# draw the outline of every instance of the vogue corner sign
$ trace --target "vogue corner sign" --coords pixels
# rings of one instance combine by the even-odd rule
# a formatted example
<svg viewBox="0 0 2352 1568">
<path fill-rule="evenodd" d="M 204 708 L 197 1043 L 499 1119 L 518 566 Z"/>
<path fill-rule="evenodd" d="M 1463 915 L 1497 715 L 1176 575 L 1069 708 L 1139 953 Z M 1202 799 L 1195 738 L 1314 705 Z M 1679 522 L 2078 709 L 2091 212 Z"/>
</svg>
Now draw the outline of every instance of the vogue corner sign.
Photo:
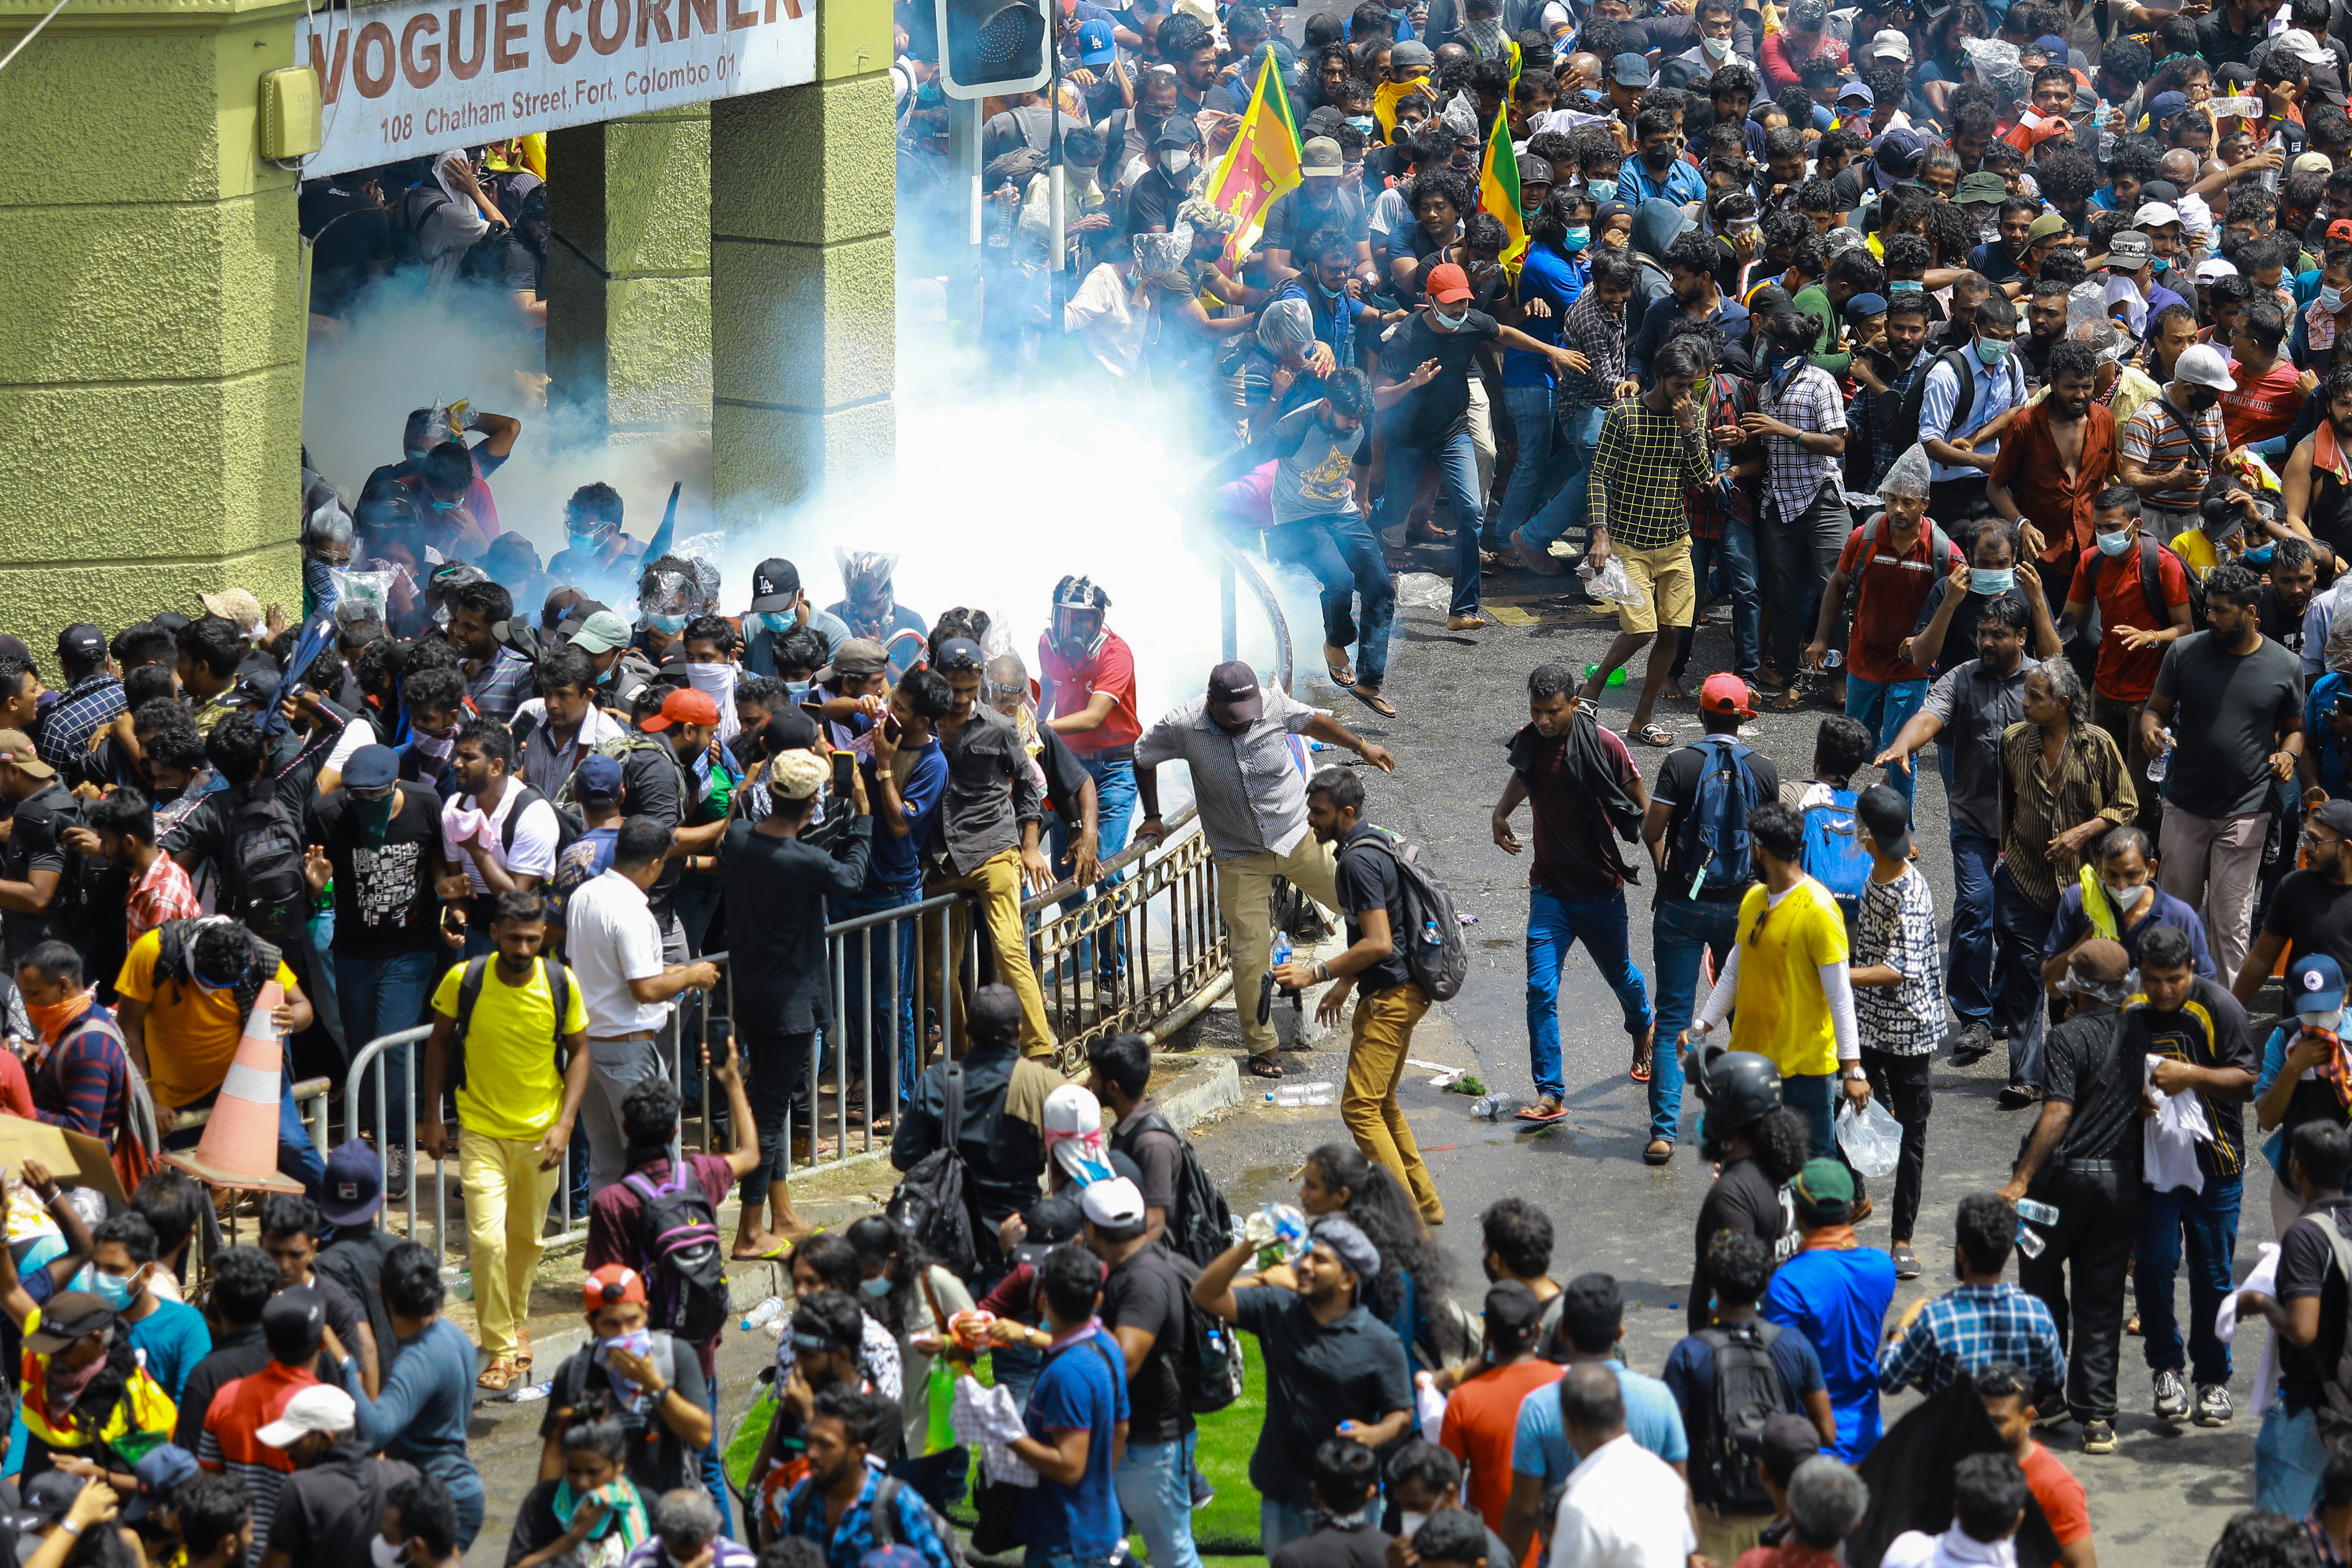
<svg viewBox="0 0 2352 1568">
<path fill-rule="evenodd" d="M 815 0 L 402 0 L 394 4 L 319 11 L 297 24 L 297 63 L 311 66 L 320 79 L 324 132 L 321 151 L 305 162 L 305 175 L 317 176 L 537 132 L 808 82 L 814 77 Z"/>
</svg>

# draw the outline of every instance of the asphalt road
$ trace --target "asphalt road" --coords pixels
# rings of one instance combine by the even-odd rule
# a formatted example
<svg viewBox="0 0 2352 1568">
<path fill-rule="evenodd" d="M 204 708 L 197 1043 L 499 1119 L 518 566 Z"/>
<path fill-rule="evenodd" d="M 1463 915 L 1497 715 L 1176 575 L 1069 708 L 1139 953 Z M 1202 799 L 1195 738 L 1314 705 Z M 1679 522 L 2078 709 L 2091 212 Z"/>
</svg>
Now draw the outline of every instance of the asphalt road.
<svg viewBox="0 0 2352 1568">
<path fill-rule="evenodd" d="M 1487 605 L 1516 623 L 1469 635 L 1446 632 L 1442 612 L 1401 613 L 1387 690 L 1401 716 L 1386 721 L 1315 679 L 1301 684 L 1348 724 L 1387 746 L 1400 760 L 1392 777 L 1365 769 L 1370 819 L 1419 842 L 1472 926 L 1473 973 L 1460 996 L 1424 1023 L 1414 1055 L 1475 1063 L 1486 1083 L 1524 1099 L 1531 1095 L 1523 997 L 1527 862 L 1494 847 L 1488 816 L 1507 780 L 1502 746 L 1526 717 L 1524 677 L 1538 663 L 1588 664 L 1601 656 L 1614 626 L 1566 580 L 1489 579 Z M 1555 1278 L 1599 1269 L 1619 1276 L 1630 1303 L 1625 1343 L 1633 1364 L 1654 1373 L 1681 1333 L 1696 1209 L 1711 1175 L 1688 1141 L 1663 1169 L 1640 1164 L 1647 1121 L 1644 1089 L 1627 1079 L 1628 1051 L 1613 996 L 1580 949 L 1569 961 L 1559 997 L 1570 1117 L 1552 1131 L 1529 1134 L 1468 1119 L 1466 1103 L 1409 1072 L 1401 1093 L 1451 1216 L 1441 1235 L 1456 1266 L 1455 1291 L 1475 1309 L 1482 1291 L 1476 1217 L 1489 1202 L 1517 1193 L 1547 1205 L 1559 1232 Z M 2229 1514 L 2252 1503 L 2254 1421 L 2244 1413 L 2262 1329 L 2242 1339 L 2231 1390 L 2240 1415 L 2218 1430 L 2157 1423 L 2138 1340 L 2124 1341 L 2118 1449 L 2103 1458 L 2082 1454 L 2073 1425 L 2047 1430 L 2043 1438 L 2085 1484 L 2103 1562 L 2199 1565 Z M 1926 1194 L 1916 1242 L 1927 1275 L 1899 1289 L 1895 1307 L 1949 1284 L 1951 1220 L 1960 1197 L 2000 1185 L 2033 1113 L 1998 1107 L 2006 1059 L 2000 1048 L 1970 1070 L 1937 1061 Z M 1237 1207 L 1286 1191 L 1307 1149 L 1344 1134 L 1332 1109 L 1279 1112 L 1260 1103 L 1205 1133 L 1199 1145 Z M 1814 729 L 1830 707 L 1816 704 L 1793 716 L 1762 715 L 1751 737 L 1788 778 L 1809 777 Z M 1923 770 L 1916 811 L 1922 867 L 1946 911 L 1952 888 L 1942 789 L 1931 764 Z M 2256 1160 L 2247 1178 L 2236 1273 L 2243 1277 L 2270 1237 L 2267 1166 Z M 1727 626 L 1702 627 L 1686 681 L 1690 690 L 1728 659 Z M 1629 891 L 1633 952 L 1651 977 L 1650 882 Z M 1601 716 L 1622 730 L 1634 698 L 1631 686 L 1604 694 Z M 1699 734 L 1696 710 L 1663 706 L 1658 716 L 1687 739 Z M 1328 1053 L 1291 1058 L 1299 1071 L 1337 1078 L 1344 1061 Z M 1861 1228 L 1864 1245 L 1889 1244 L 1883 1202 L 1878 1215 Z M 1653 781 L 1664 753 L 1635 743 L 1636 762 Z M 1915 1400 L 1907 1395 L 1888 1404 L 1889 1421 Z"/>
</svg>

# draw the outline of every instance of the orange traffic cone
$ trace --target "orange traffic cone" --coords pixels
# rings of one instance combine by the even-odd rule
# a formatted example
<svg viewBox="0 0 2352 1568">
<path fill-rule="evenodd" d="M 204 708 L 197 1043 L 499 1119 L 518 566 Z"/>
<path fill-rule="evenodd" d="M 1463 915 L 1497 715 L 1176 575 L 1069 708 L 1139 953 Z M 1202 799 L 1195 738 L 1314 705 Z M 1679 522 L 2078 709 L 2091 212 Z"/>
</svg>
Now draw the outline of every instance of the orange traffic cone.
<svg viewBox="0 0 2352 1568">
<path fill-rule="evenodd" d="M 273 979 L 265 981 L 247 1019 L 236 1051 L 195 1150 L 166 1154 L 165 1161 L 215 1186 L 297 1194 L 303 1192 L 301 1184 L 281 1175 L 277 1168 L 283 1048 L 272 1019 L 283 998 L 282 988 Z"/>
</svg>

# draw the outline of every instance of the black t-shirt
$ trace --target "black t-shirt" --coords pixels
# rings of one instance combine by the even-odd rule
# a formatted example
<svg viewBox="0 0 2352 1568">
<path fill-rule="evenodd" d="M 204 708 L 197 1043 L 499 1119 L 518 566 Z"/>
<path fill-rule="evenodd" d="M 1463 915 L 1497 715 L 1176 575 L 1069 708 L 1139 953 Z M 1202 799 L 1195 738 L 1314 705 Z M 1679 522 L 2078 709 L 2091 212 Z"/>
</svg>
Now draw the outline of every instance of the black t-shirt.
<svg viewBox="0 0 2352 1568">
<path fill-rule="evenodd" d="M 2021 606 L 2026 602 L 2022 594 L 2013 588 L 2001 594 L 1989 595 L 1971 592 L 1963 594 L 1955 608 L 1946 635 L 1928 675 L 1936 680 L 1959 665 L 1979 657 L 1976 636 L 1982 615 L 1998 599 L 2015 599 Z M 1914 636 L 1923 632 L 1939 611 L 1948 591 L 1948 579 L 1939 579 L 1932 587 L 1915 621 Z"/>
<path fill-rule="evenodd" d="M 76 801 L 64 787 L 53 781 L 15 806 L 8 838 L 0 848 L 0 875 L 12 882 L 27 882 L 33 873 L 45 870 L 58 873 L 59 883 L 47 911 L 37 915 L 0 909 L 0 930 L 12 961 L 35 946 L 64 934 L 60 914 L 69 858 L 61 841 L 62 830 L 79 821 Z"/>
<path fill-rule="evenodd" d="M 683 1486 L 690 1472 L 688 1456 L 682 1439 L 663 1422 L 649 1401 L 635 1411 L 627 1409 L 605 1368 L 593 1361 L 593 1341 L 568 1357 L 556 1373 L 541 1427 L 541 1440 L 593 1412 L 619 1418 L 628 1437 L 628 1478 L 649 1497 Z M 657 1370 L 667 1370 L 675 1391 L 691 1406 L 705 1406 L 707 1385 L 698 1358 L 691 1347 L 673 1341 L 664 1347 L 665 1333 L 657 1338 L 649 1357 Z M 572 1403 L 569 1391 L 576 1386 L 583 1390 L 576 1404 Z M 578 1413 L 569 1417 L 560 1413 L 568 1407 Z M 897 1400 L 889 1401 L 894 1415 L 899 1410 Z"/>
<path fill-rule="evenodd" d="M 286 1477 L 279 1490 L 266 1545 L 268 1551 L 284 1553 L 292 1563 L 353 1564 L 369 1554 L 371 1542 L 379 1537 L 386 1493 L 418 1473 L 408 1463 L 370 1454 L 361 1443 L 348 1440 L 329 1450 L 318 1461 Z"/>
<path fill-rule="evenodd" d="M 1313 1453 L 1321 1443 L 1334 1436 L 1341 1421 L 1376 1422 L 1413 1406 L 1413 1386 L 1404 1347 L 1392 1330 L 1359 1304 L 1330 1323 L 1319 1323 L 1303 1296 L 1276 1285 L 1234 1291 L 1239 1327 L 1257 1337 L 1266 1373 L 1266 1411 L 1250 1464 L 1248 1479 L 1262 1497 L 1298 1510 L 1309 1507 Z"/>
<path fill-rule="evenodd" d="M 1653 803 L 1664 803 L 1674 808 L 1664 837 L 1670 851 L 1679 841 L 1685 813 L 1696 802 L 1702 779 L 1711 762 L 1707 753 L 1720 747 L 1692 745 L 1676 749 L 1664 759 L 1651 796 Z M 1756 800 L 1759 803 L 1779 799 L 1780 782 L 1775 765 L 1760 751 L 1751 749 L 1744 764 L 1755 773 L 1758 786 Z M 1671 899 L 1689 900 L 1689 872 L 1678 877 L 1671 873 L 1661 879 L 1661 894 Z M 1702 893 L 1700 902 L 1737 902 L 1745 895 L 1745 885 L 1727 890 L 1709 889 Z"/>
<path fill-rule="evenodd" d="M 1706 1326 L 1711 1312 L 1712 1287 L 1707 1254 L 1715 1236 L 1726 1229 L 1751 1235 L 1773 1246 L 1777 1263 L 1793 1254 L 1797 1238 L 1793 1203 L 1752 1155 L 1727 1164 L 1708 1190 L 1699 1212 L 1696 1234 L 1696 1265 L 1688 1298 L 1687 1319 L 1692 1333 Z"/>
<path fill-rule="evenodd" d="M 1128 191 L 1128 233 L 1131 235 L 1158 231 L 1172 232 L 1177 213 L 1190 194 L 1185 187 L 1154 167 L 1141 172 Z"/>
<path fill-rule="evenodd" d="M 361 1351 L 360 1325 L 363 1319 L 357 1300 L 344 1285 L 317 1269 L 314 1260 L 310 1286 L 320 1298 L 328 1328 L 331 1329 L 348 1354 L 356 1357 Z"/>
<path fill-rule="evenodd" d="M 1346 1529 L 1327 1522 L 1307 1536 L 1294 1541 L 1274 1552 L 1269 1568 L 1385 1568 L 1388 1546 L 1393 1538 L 1370 1524 Z M 1487 1568 L 1498 1568 L 1491 1561 Z"/>
<path fill-rule="evenodd" d="M 404 1239 L 364 1221 L 362 1228 L 339 1228 L 337 1239 L 320 1252 L 313 1264 L 314 1274 L 327 1276 L 352 1294 L 363 1311 L 373 1334 L 380 1377 L 387 1378 L 402 1348 L 380 1290 L 383 1261 Z M 346 1345 L 356 1354 L 356 1346 Z"/>
<path fill-rule="evenodd" d="M 1361 821 L 1339 844 L 1335 882 L 1350 943 L 1362 939 L 1358 915 L 1377 906 L 1386 909 L 1391 928 L 1391 950 L 1389 955 L 1356 974 L 1357 996 L 1366 997 L 1409 983 L 1412 977 L 1402 956 L 1405 942 L 1412 939 L 1398 865 L 1392 853 L 1381 846 L 1385 840 L 1365 841 L 1379 831 Z"/>
<path fill-rule="evenodd" d="M 1305 259 L 1297 255 L 1315 235 L 1328 227 L 1342 231 L 1352 241 L 1365 240 L 1369 234 L 1369 213 L 1361 193 L 1342 184 L 1320 200 L 1303 185 L 1280 196 L 1269 206 L 1258 248 L 1267 250 L 1281 249 L 1291 253 L 1295 263 Z"/>
<path fill-rule="evenodd" d="M 2297 657 L 2266 638 L 2247 654 L 2231 652 L 2210 631 L 2183 637 L 2166 649 L 2154 687 L 2155 694 L 2176 701 L 2171 725 L 2175 736 L 2197 738 L 2176 751 L 2162 791 L 2167 805 L 2200 817 L 2218 820 L 2265 810 L 2274 783 L 2267 764 L 2287 723 L 2300 716 L 2304 690 Z"/>
<path fill-rule="evenodd" d="M 2230 991 L 2202 975 L 2193 979 L 2183 1009 L 2167 1013 L 2144 1004 L 2126 1010 L 2126 1040 L 2123 1048 L 2127 1060 L 2137 1061 L 2143 1054 L 2168 1057 L 2207 1069 L 2241 1069 L 2251 1075 L 2259 1071 L 2260 1059 L 2249 1032 L 2245 1013 Z M 2221 1099 L 2201 1090 L 2184 1090 L 2200 1097 L 2214 1140 L 2196 1144 L 2197 1157 L 2208 1181 L 2240 1178 L 2243 1166 L 2243 1101 Z"/>
<path fill-rule="evenodd" d="M 2340 1197 L 2311 1204 L 2282 1234 L 2275 1297 L 2283 1306 L 2300 1298 L 2317 1296 L 2321 1303 L 2318 1332 L 2311 1344 L 2298 1348 L 2283 1335 L 2274 1337 L 2279 1352 L 2280 1387 L 2291 1415 L 2315 1408 L 2325 1404 L 2324 1384 L 2338 1364 L 2344 1343 L 2347 1306 L 2347 1279 L 2336 1266 L 2325 1226 L 2352 1236 L 2352 1197 Z"/>
<path fill-rule="evenodd" d="M 2290 964 L 2307 953 L 2317 952 L 2332 957 L 2352 974 L 2352 886 L 2341 885 L 2315 872 L 2297 869 L 2282 880 L 2272 900 L 2262 929 L 2288 938 L 2287 956 Z"/>
<path fill-rule="evenodd" d="M 2052 1029 L 2047 1037 L 2043 1088 L 2047 1098 L 2070 1104 L 2073 1113 L 2053 1156 L 2054 1161 L 2119 1161 L 2137 1166 L 2144 1144 L 2140 1111 L 2143 1071 L 2140 1056 L 2128 1052 L 2119 1012 L 2108 1012 L 2070 1019 Z"/>
<path fill-rule="evenodd" d="M 1129 1442 L 1174 1442 L 1194 1428 L 1194 1419 L 1184 1404 L 1174 1359 L 1188 1348 L 1187 1290 L 1169 1255 L 1156 1244 L 1145 1247 L 1108 1273 L 1099 1312 L 1104 1325 L 1114 1330 L 1123 1326 L 1152 1333 L 1155 1340 L 1142 1364 L 1128 1380 L 1130 1406 Z"/>
<path fill-rule="evenodd" d="M 1454 330 L 1442 331 L 1429 326 L 1429 311 L 1416 311 L 1379 350 L 1383 371 L 1401 380 L 1409 377 L 1418 366 L 1434 358 L 1441 368 L 1430 382 L 1403 397 L 1386 415 L 1385 438 L 1391 444 L 1431 449 L 1468 429 L 1468 382 L 1477 350 L 1496 339 L 1501 329 L 1494 318 L 1473 308 Z"/>
<path fill-rule="evenodd" d="M 1163 1120 L 1150 1120 L 1159 1115 L 1155 1105 L 1148 1100 L 1139 1103 L 1133 1115 L 1113 1125 L 1109 1135 L 1113 1151 L 1131 1158 L 1139 1168 L 1138 1185 L 1146 1207 L 1158 1207 L 1172 1211 L 1176 1198 L 1176 1187 L 1182 1155 L 1182 1141 Z"/>
<path fill-rule="evenodd" d="M 432 862 L 440 839 L 440 804 L 435 790 L 420 783 L 399 784 L 396 804 L 381 847 L 367 847 L 354 800 L 345 789 L 312 799 L 305 829 L 306 841 L 325 849 L 332 867 L 336 922 L 333 946 L 337 955 L 361 961 L 382 961 L 411 953 L 437 951 L 439 906 L 431 878 Z"/>
<path fill-rule="evenodd" d="M 2291 610 L 2284 602 L 2274 586 L 2265 583 L 2263 588 L 2258 607 L 2260 631 L 2264 637 L 2277 643 L 2292 653 L 2301 654 L 2304 645 L 2304 612 Z"/>
</svg>

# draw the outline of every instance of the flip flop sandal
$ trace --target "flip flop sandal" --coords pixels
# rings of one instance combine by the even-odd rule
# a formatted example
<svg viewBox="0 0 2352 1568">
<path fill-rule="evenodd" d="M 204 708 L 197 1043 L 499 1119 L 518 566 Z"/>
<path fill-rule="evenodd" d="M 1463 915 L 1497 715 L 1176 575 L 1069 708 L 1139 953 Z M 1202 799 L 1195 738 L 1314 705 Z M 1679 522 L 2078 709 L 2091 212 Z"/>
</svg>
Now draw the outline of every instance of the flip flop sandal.
<svg viewBox="0 0 2352 1568">
<path fill-rule="evenodd" d="M 1629 1080 L 1638 1083 L 1647 1083 L 1652 1081 L 1653 1071 L 1651 1063 L 1637 1059 L 1629 1068 Z"/>
<path fill-rule="evenodd" d="M 1398 716 L 1398 709 L 1379 693 L 1369 693 L 1358 687 L 1349 686 L 1349 693 L 1374 712 L 1384 717 L 1392 718 Z"/>
<path fill-rule="evenodd" d="M 1334 664 L 1327 654 L 1327 674 L 1332 684 L 1344 689 L 1352 689 L 1356 683 L 1356 677 L 1349 662 L 1344 658 Z"/>
<path fill-rule="evenodd" d="M 1662 1166 L 1671 1162 L 1675 1145 L 1664 1140 L 1652 1140 L 1643 1149 L 1642 1158 L 1645 1165 L 1653 1166 Z"/>
<path fill-rule="evenodd" d="M 1282 1079 L 1286 1074 L 1276 1056 L 1253 1056 L 1246 1059 L 1244 1066 L 1252 1075 L 1264 1079 Z"/>
<path fill-rule="evenodd" d="M 1515 1120 L 1538 1124 L 1549 1124 L 1563 1119 L 1567 1113 L 1565 1107 L 1547 1100 L 1519 1109 L 1515 1113 Z"/>
<path fill-rule="evenodd" d="M 1637 739 L 1649 746 L 1660 747 L 1672 747 L 1675 743 L 1674 733 L 1662 724 L 1653 722 L 1635 729 L 1629 729 L 1626 733 L 1628 739 Z"/>
</svg>

